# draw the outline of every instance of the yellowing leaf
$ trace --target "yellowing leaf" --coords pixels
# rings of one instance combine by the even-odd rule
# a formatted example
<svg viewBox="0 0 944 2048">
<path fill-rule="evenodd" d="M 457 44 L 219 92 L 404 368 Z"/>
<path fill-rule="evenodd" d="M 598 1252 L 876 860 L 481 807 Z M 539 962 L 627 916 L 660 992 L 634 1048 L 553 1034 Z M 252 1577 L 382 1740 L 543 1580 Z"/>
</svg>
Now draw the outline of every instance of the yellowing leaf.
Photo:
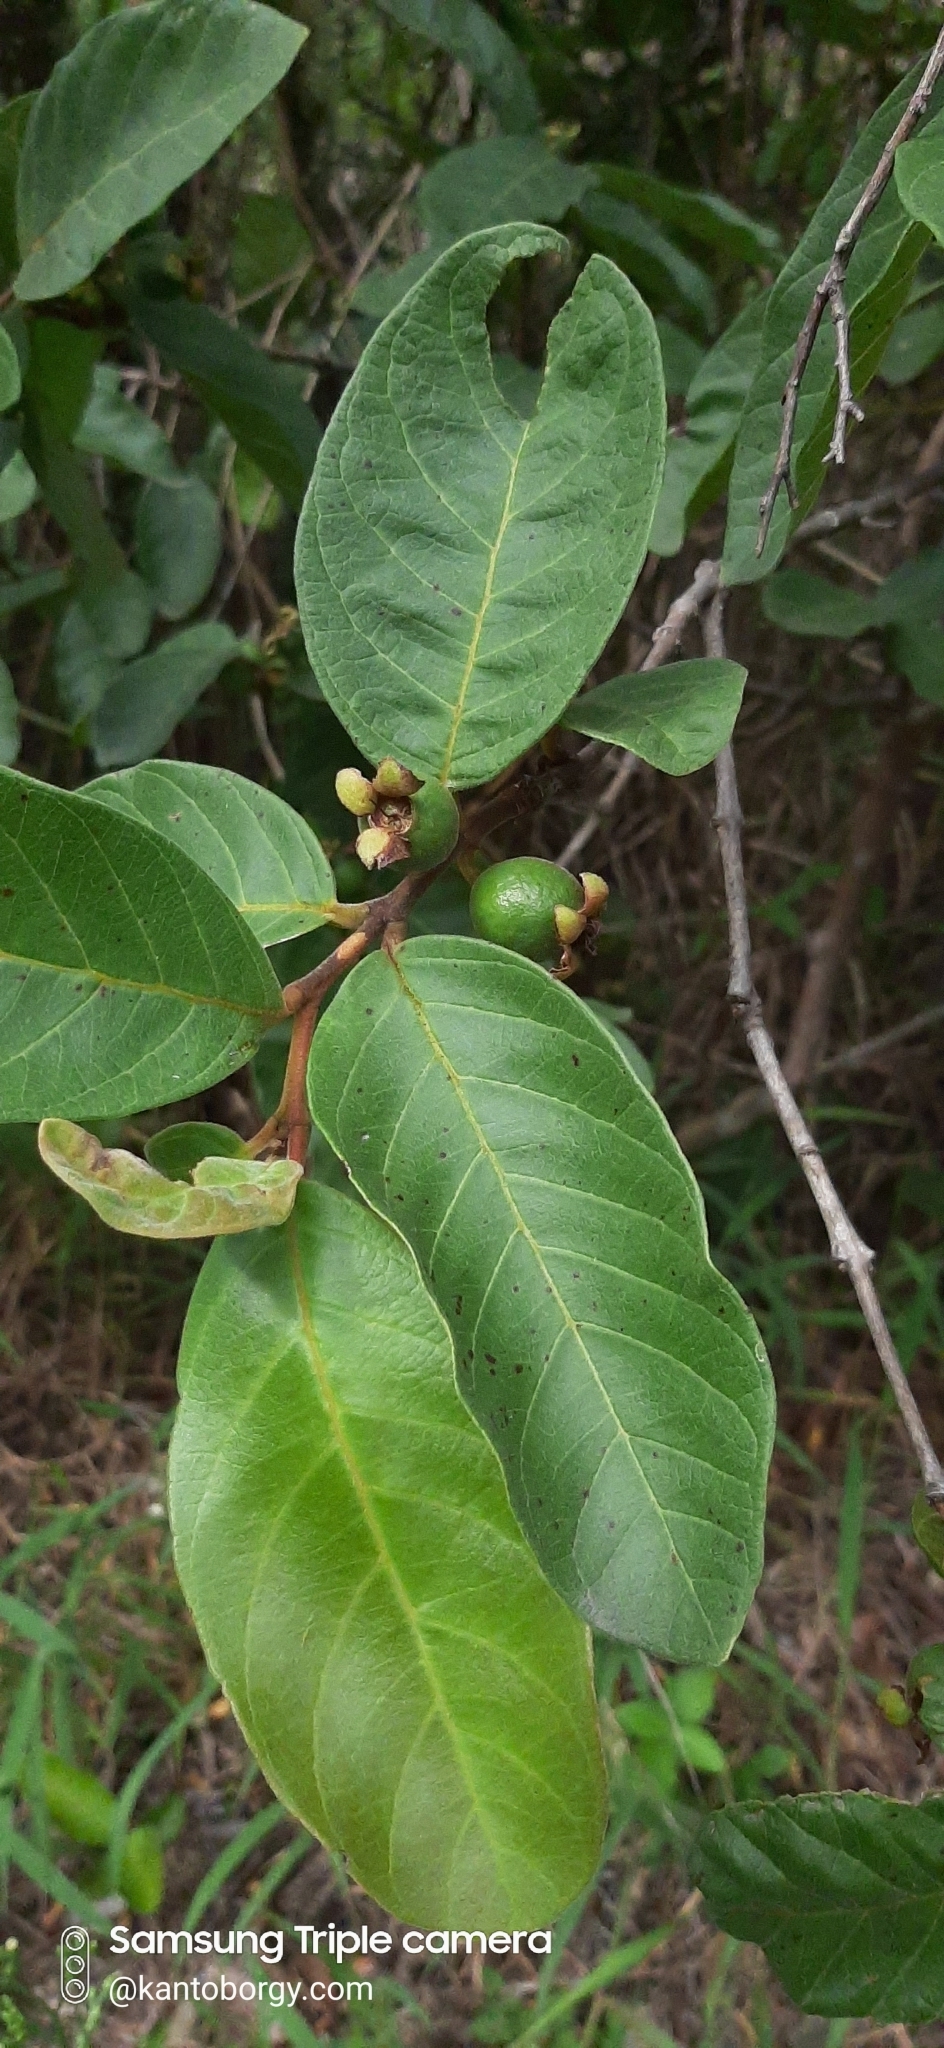
<svg viewBox="0 0 944 2048">
<path fill-rule="evenodd" d="M 283 1160 L 266 1163 L 233 1158 L 204 1158 L 193 1169 L 192 1184 L 169 1180 L 130 1152 L 104 1148 L 92 1134 L 65 1119 L 51 1118 L 40 1123 L 38 1144 L 46 1165 L 111 1227 L 132 1235 L 170 1239 L 232 1234 L 283 1223 L 292 1208 L 303 1169 L 299 1163 Z"/>
</svg>

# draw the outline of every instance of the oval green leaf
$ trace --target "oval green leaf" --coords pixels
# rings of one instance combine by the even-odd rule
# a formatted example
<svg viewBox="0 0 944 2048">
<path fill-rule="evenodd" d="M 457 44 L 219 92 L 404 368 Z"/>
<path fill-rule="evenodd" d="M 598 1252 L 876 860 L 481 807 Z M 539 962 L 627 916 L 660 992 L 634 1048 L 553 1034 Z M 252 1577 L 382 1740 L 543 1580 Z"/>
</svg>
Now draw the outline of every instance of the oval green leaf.
<svg viewBox="0 0 944 2048">
<path fill-rule="evenodd" d="M 136 763 L 158 752 L 203 693 L 241 652 L 241 645 L 229 626 L 219 621 L 205 621 L 166 638 L 156 649 L 127 664 L 109 685 L 94 710 L 90 723 L 92 749 L 98 765 L 105 767 Z"/>
<path fill-rule="evenodd" d="M 186 855 L 147 827 L 86 800 L 3 769 L 0 788 L 0 1121 L 36 1121 L 50 1113 L 67 1117 L 120 1115 L 190 1095 L 231 1073 L 250 1056 L 267 1028 L 282 1015 L 281 991 L 264 954 L 229 901 Z"/>
<path fill-rule="evenodd" d="M 708 1915 L 727 1933 L 762 1946 L 790 1995 L 803 2010 L 823 2016 L 869 2015 L 875 2023 L 939 2020 L 944 2001 L 944 1797 L 930 1797 L 915 1806 L 862 1792 L 784 1797 L 766 1804 L 730 1805 L 704 1823 L 696 1839 L 695 1880 L 703 1891 Z"/>
<path fill-rule="evenodd" d="M 217 498 L 198 475 L 181 475 L 175 483 L 150 481 L 139 496 L 134 523 L 135 558 L 140 572 L 153 594 L 160 615 L 169 620 L 181 620 L 201 603 L 213 583 L 222 550 L 222 534 Z"/>
<path fill-rule="evenodd" d="M 20 153 L 17 195 L 17 231 L 23 262 L 14 285 L 20 300 L 40 300 L 66 293 L 90 273 L 103 255 L 136 223 L 154 212 L 168 195 L 197 171 L 284 75 L 308 32 L 257 0 L 201 0 L 199 5 L 162 0 L 110 15 L 91 28 L 55 69 L 30 111 Z"/>
<path fill-rule="evenodd" d="M 241 449 L 251 457 L 294 509 L 300 508 L 311 475 L 319 440 L 319 427 L 310 406 L 303 400 L 293 366 L 272 360 L 241 328 L 231 326 L 208 306 L 196 304 L 184 297 L 162 300 L 133 296 L 131 312 L 138 327 L 166 361 L 183 374 L 198 397 L 225 424 Z"/>
<path fill-rule="evenodd" d="M 170 1456 L 170 1501 L 178 1571 L 209 1659 L 277 1796 L 325 1841 L 344 1853 L 356 1878 L 390 1910 L 415 1925 L 490 1929 L 546 1925 L 593 1874 L 603 1828 L 602 1771 L 585 1633 L 547 1586 L 512 1520 L 497 1460 L 455 1393 L 449 1340 L 407 1250 L 385 1225 L 350 1199 L 306 1182 L 282 1232 L 215 1245 L 199 1279 L 185 1327 L 180 1364 L 181 1395 Z"/>
<path fill-rule="evenodd" d="M 663 465 L 665 415 L 660 352 L 652 318 L 625 276 L 604 257 L 591 258 L 550 330 L 544 382 L 534 417 L 521 419 L 495 385 L 485 319 L 488 301 L 512 260 L 565 246 L 551 229 L 514 224 L 470 236 L 446 252 L 372 337 L 325 434 L 299 526 L 296 556 L 298 601 L 312 668 L 329 702 L 370 760 L 391 752 L 418 773 L 464 787 L 499 771 L 551 725 L 578 688 L 624 606 L 642 562 Z"/>
<path fill-rule="evenodd" d="M 484 942 L 426 937 L 363 961 L 338 992 L 316 1035 L 308 1078 L 313 1114 L 366 1198 L 406 1236 L 454 1337 L 460 1391 L 502 1458 L 513 1508 L 552 1585 L 594 1626 L 678 1662 L 723 1660 L 739 1630 L 761 1568 L 765 1484 L 773 1421 L 772 1385 L 763 1347 L 741 1300 L 710 1263 L 698 1186 L 659 1109 L 604 1030 L 574 995 L 537 967 Z"/>
<path fill-rule="evenodd" d="M 738 714 L 748 670 L 728 659 L 705 658 L 676 663 L 654 671 L 615 677 L 576 700 L 561 722 L 572 730 L 625 747 L 653 766 L 671 775 L 686 775 L 710 762 L 729 740 Z"/>
<path fill-rule="evenodd" d="M 291 1210 L 303 1168 L 297 1162 L 281 1159 L 266 1163 L 229 1157 L 203 1157 L 192 1169 L 192 1183 L 167 1178 L 126 1149 L 105 1149 L 93 1134 L 62 1118 L 49 1118 L 40 1123 L 38 1141 L 41 1156 L 51 1171 L 82 1199 L 112 1228 L 127 1234 L 162 1239 L 178 1239 L 240 1233 L 283 1223 Z"/>
<path fill-rule="evenodd" d="M 175 843 L 207 873 L 236 906 L 261 945 L 270 946 L 323 925 L 335 898 L 334 876 L 320 843 L 303 818 L 277 795 L 231 771 L 195 763 L 157 760 L 99 778 L 84 787 L 82 794 L 139 819 Z"/>
</svg>

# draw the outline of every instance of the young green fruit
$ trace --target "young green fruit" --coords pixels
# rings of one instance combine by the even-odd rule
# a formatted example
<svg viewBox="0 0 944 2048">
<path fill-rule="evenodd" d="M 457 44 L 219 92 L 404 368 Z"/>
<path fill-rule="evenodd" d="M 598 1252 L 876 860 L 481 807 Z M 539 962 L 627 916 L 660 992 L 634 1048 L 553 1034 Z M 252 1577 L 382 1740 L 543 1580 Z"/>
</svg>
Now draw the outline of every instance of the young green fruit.
<svg viewBox="0 0 944 2048">
<path fill-rule="evenodd" d="M 421 874 L 448 858 L 457 843 L 460 824 L 459 810 L 454 797 L 441 783 L 431 780 L 421 785 L 411 798 L 412 823 L 408 836 L 409 856 L 407 866 L 409 871 Z"/>
<path fill-rule="evenodd" d="M 488 868 L 473 885 L 470 897 L 470 915 L 475 934 L 538 961 L 558 953 L 562 942 L 556 914 L 561 910 L 575 915 L 583 912 L 584 894 L 582 886 L 573 875 L 549 861 L 531 857 L 518 857 Z"/>
</svg>

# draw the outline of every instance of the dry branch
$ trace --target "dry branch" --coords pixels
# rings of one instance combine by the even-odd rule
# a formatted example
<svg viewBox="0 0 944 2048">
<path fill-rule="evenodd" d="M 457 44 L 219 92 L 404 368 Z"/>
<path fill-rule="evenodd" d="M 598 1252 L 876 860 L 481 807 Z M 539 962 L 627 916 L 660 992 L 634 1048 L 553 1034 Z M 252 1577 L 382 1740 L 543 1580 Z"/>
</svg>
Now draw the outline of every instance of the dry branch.
<svg viewBox="0 0 944 2048">
<path fill-rule="evenodd" d="M 927 1498 L 944 1502 L 944 1469 L 938 1459 L 902 1367 L 872 1279 L 873 1254 L 853 1226 L 788 1083 L 763 1016 L 762 1004 L 752 978 L 750 933 L 742 850 L 742 818 L 733 751 L 730 742 L 716 758 L 716 825 L 721 856 L 729 927 L 729 1002 L 740 1023 L 783 1130 L 805 1176 L 826 1228 L 833 1260 L 849 1276 L 919 1464 Z M 717 594 L 706 617 L 705 640 L 708 654 L 724 656 L 723 597 Z"/>
<path fill-rule="evenodd" d="M 845 284 L 849 263 L 863 226 L 876 207 L 891 178 L 898 148 L 910 137 L 927 108 L 934 86 L 944 67 L 944 30 L 940 31 L 918 85 L 850 215 L 837 236 L 828 268 L 815 292 L 799 336 L 784 393 L 781 437 L 770 483 L 760 503 L 757 554 L 763 553 L 779 491 L 784 486 L 792 510 L 798 502 L 791 471 L 791 457 L 800 389 L 827 306 L 834 324 L 839 387 L 833 433 L 826 459 L 844 463 L 847 419 L 864 417 L 852 393 L 849 338 L 849 315 L 845 297 Z"/>
</svg>

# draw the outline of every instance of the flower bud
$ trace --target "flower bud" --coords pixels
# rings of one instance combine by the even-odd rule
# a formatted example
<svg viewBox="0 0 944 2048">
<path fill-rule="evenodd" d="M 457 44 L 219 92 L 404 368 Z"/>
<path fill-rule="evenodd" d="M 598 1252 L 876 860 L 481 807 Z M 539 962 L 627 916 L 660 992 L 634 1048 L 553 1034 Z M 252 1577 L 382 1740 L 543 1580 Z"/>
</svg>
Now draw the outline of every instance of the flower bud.
<svg viewBox="0 0 944 2048">
<path fill-rule="evenodd" d="M 587 918 L 596 919 L 600 917 L 608 899 L 609 889 L 605 881 L 596 873 L 581 873 L 579 877 L 584 893 L 584 910 Z"/>
<path fill-rule="evenodd" d="M 352 767 L 339 770 L 334 781 L 338 799 L 345 809 L 357 816 L 367 816 L 376 808 L 376 798 L 373 786 L 359 770 Z"/>
<path fill-rule="evenodd" d="M 554 923 L 558 938 L 564 946 L 572 946 L 583 932 L 587 921 L 585 913 L 562 904 L 554 907 Z"/>
<path fill-rule="evenodd" d="M 356 843 L 356 851 L 364 867 L 371 870 L 380 863 L 390 844 L 391 833 L 383 827 L 369 827 L 359 834 Z"/>
<path fill-rule="evenodd" d="M 890 1724 L 900 1728 L 907 1727 L 912 1719 L 911 1711 L 901 1691 L 895 1687 L 885 1687 L 876 1694 L 876 1706 Z"/>
<path fill-rule="evenodd" d="M 373 787 L 378 796 L 386 798 L 407 798 L 416 793 L 421 786 L 418 778 L 391 757 L 386 757 L 378 764 L 373 781 Z"/>
</svg>

